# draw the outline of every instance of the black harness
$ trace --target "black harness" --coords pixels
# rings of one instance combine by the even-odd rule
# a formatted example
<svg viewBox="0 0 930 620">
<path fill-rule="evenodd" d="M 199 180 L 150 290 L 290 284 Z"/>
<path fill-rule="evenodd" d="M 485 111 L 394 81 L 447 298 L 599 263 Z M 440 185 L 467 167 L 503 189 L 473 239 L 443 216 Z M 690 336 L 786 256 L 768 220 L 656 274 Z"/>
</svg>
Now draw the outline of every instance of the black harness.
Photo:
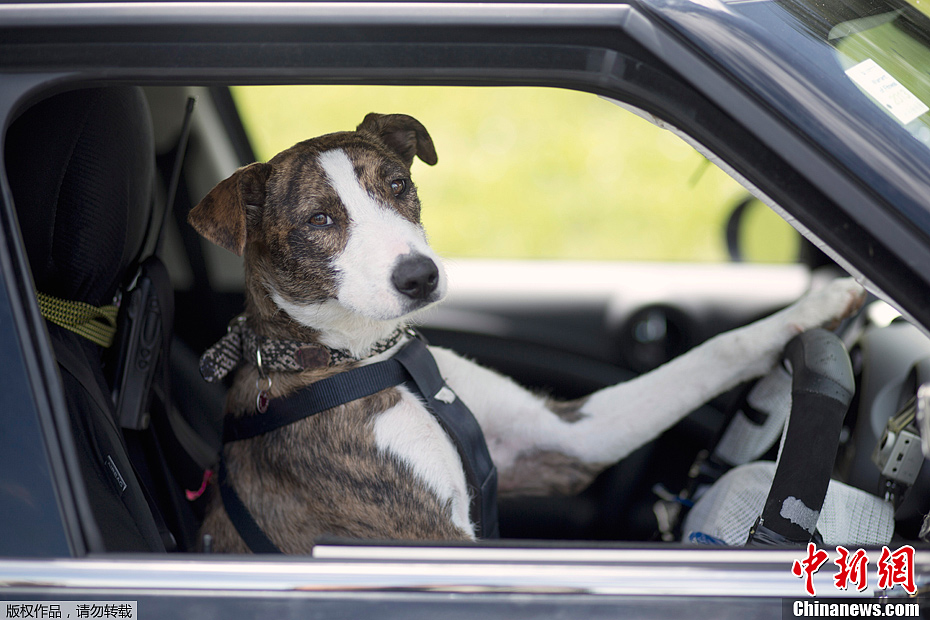
<svg viewBox="0 0 930 620">
<path fill-rule="evenodd" d="M 444 382 L 433 357 L 422 340 L 414 338 L 389 359 L 340 373 L 314 383 L 286 397 L 269 400 L 265 413 L 252 416 L 225 419 L 223 442 L 227 443 L 254 437 L 344 404 L 395 386 L 404 385 L 417 394 L 456 446 L 464 468 L 471 498 L 470 517 L 480 538 L 499 538 L 497 504 L 497 471 L 490 457 L 481 429 L 470 410 Z M 224 506 L 239 534 L 254 553 L 282 553 L 261 529 L 227 479 L 225 464 L 221 459 L 218 480 Z"/>
</svg>

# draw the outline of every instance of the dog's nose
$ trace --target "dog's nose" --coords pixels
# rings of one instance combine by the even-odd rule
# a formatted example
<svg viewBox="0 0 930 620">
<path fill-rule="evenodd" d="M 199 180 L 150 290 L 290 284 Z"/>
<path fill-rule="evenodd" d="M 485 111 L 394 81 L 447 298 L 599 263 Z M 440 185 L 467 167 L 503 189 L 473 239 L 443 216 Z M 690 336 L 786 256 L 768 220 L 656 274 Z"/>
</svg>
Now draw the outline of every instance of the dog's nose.
<svg viewBox="0 0 930 620">
<path fill-rule="evenodd" d="M 406 257 L 400 260 L 394 269 L 392 276 L 392 281 L 396 289 L 402 294 L 415 300 L 426 300 L 436 289 L 439 282 L 439 270 L 433 260 L 421 254 Z"/>
</svg>

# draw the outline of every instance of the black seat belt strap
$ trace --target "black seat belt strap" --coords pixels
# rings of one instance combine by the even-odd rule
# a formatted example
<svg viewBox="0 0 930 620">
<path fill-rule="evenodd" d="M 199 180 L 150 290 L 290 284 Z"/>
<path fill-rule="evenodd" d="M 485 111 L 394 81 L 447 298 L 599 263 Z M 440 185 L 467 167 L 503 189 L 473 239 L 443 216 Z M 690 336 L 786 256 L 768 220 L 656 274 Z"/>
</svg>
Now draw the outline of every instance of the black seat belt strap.
<svg viewBox="0 0 930 620">
<path fill-rule="evenodd" d="M 421 340 L 415 340 L 399 351 L 393 358 L 407 370 L 428 407 L 452 439 L 459 453 L 472 494 L 471 505 L 471 519 L 478 527 L 478 537 L 483 538 L 499 538 L 497 499 L 497 471 L 491 459 L 481 428 L 469 409 L 445 383 L 433 358 Z"/>
</svg>

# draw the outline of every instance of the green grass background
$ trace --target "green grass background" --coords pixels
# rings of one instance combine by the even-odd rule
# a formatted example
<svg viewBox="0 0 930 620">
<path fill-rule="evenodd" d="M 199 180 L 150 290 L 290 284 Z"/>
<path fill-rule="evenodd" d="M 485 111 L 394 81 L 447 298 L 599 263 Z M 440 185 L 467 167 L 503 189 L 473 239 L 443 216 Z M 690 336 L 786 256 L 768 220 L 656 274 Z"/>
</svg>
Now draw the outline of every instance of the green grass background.
<svg viewBox="0 0 930 620">
<path fill-rule="evenodd" d="M 233 94 L 258 157 L 263 160 L 301 140 L 326 133 L 353 129 L 368 112 L 407 113 L 421 121 L 431 134 L 440 158 L 434 168 L 416 160 L 412 172 L 423 206 L 423 220 L 433 246 L 445 256 L 512 258 L 562 258 L 595 260 L 726 261 L 723 229 L 730 210 L 746 192 L 733 180 L 670 132 L 664 131 L 605 100 L 587 93 L 539 88 L 264 86 L 233 88 Z M 795 251 L 793 230 L 763 206 L 751 215 L 748 253 L 753 259 L 766 262 L 791 260 Z"/>
</svg>

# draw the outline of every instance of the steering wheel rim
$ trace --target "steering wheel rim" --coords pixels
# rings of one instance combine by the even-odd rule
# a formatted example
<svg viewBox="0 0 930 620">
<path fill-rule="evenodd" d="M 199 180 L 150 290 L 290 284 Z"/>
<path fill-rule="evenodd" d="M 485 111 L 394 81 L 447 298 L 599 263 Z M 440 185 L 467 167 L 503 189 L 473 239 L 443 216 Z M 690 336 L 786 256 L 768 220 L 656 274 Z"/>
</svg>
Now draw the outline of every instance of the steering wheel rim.
<svg viewBox="0 0 930 620">
<path fill-rule="evenodd" d="M 791 370 L 791 409 L 784 432 L 774 477 L 763 510 L 749 534 L 747 545 L 807 544 L 814 536 L 817 522 L 825 498 L 838 448 L 843 421 L 856 389 L 851 362 L 845 346 L 838 336 L 824 329 L 815 329 L 801 334 L 790 341 L 782 357 Z"/>
</svg>

